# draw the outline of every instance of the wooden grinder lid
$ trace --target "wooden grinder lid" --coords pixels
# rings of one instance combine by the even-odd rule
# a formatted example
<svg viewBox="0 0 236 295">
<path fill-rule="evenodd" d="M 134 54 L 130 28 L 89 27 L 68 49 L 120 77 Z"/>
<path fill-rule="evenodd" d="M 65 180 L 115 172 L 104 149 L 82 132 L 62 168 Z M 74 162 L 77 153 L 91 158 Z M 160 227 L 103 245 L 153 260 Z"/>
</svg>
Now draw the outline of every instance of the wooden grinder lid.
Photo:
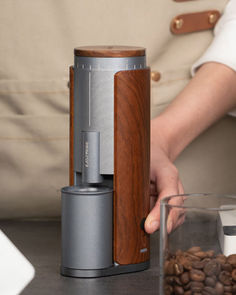
<svg viewBox="0 0 236 295">
<path fill-rule="evenodd" d="M 127 46 L 82 46 L 84 47 L 79 47 L 75 48 L 74 52 L 76 56 L 87 57 L 130 57 L 145 56 L 145 48 L 141 47 Z"/>
</svg>

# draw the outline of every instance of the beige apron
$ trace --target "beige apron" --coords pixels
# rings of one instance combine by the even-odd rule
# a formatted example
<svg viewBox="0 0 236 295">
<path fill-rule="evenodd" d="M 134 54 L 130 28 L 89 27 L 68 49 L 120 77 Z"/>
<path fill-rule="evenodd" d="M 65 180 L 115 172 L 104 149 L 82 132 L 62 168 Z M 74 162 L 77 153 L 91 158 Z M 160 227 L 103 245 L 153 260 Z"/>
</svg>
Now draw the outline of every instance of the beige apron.
<svg viewBox="0 0 236 295">
<path fill-rule="evenodd" d="M 190 80 L 190 68 L 193 63 L 204 51 L 212 40 L 212 31 L 207 31 L 176 36 L 171 33 L 169 28 L 172 19 L 179 14 L 215 9 L 223 10 L 228 0 L 204 0 L 177 2 L 170 0 L 122 0 L 116 1 L 112 0 L 59 0 L 41 0 L 37 1 L 25 0 L 18 1 L 2 0 L 0 14 L 0 46 L 1 50 L 0 61 L 0 217 L 51 217 L 60 215 L 60 188 L 68 184 L 68 66 L 73 64 L 73 48 L 77 46 L 110 44 L 115 45 L 134 45 L 147 47 L 148 62 L 152 69 L 161 72 L 161 81 L 152 82 L 152 113 L 155 117 L 176 95 Z M 235 172 L 236 162 L 235 152 L 236 148 L 235 119 L 227 118 L 204 135 L 183 154 L 177 164 L 180 169 L 187 191 L 217 191 L 236 192 Z"/>
</svg>

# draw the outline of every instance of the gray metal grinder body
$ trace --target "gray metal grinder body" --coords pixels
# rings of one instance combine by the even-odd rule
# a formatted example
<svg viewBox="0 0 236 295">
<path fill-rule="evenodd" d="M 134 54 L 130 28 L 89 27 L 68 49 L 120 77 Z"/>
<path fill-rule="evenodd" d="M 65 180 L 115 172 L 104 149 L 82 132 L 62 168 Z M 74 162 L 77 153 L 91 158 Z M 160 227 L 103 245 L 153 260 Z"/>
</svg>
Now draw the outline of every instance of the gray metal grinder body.
<svg viewBox="0 0 236 295">
<path fill-rule="evenodd" d="M 96 174 L 100 175 L 113 175 L 114 171 L 114 76 L 117 72 L 127 70 L 142 69 L 146 67 L 146 56 L 113 58 L 97 57 L 87 57 L 75 56 L 74 75 L 74 129 L 74 154 L 75 184 L 80 184 L 80 174 L 82 171 L 84 163 L 83 154 L 83 132 L 98 132 L 100 139 L 100 144 L 96 146 L 97 150 L 96 156 L 100 158 L 100 167 Z M 93 163 L 91 163 L 91 171 L 95 169 Z M 98 175 L 98 180 L 93 182 L 101 182 Z"/>
<path fill-rule="evenodd" d="M 131 265 L 119 265 L 112 259 L 113 247 L 113 185 L 114 163 L 114 74 L 120 71 L 146 68 L 146 56 L 128 57 L 111 57 L 107 58 L 75 56 L 74 75 L 74 182 L 75 186 L 62 188 L 62 256 L 61 273 L 66 276 L 79 277 L 96 277 L 112 275 L 142 270 L 148 268 L 148 262 Z"/>
<path fill-rule="evenodd" d="M 112 190 L 106 187 L 92 188 L 88 189 L 87 187 L 71 187 L 62 189 L 62 231 L 63 235 L 62 244 L 62 265 L 68 268 L 77 269 L 98 269 L 110 267 L 112 264 L 112 196 Z"/>
</svg>

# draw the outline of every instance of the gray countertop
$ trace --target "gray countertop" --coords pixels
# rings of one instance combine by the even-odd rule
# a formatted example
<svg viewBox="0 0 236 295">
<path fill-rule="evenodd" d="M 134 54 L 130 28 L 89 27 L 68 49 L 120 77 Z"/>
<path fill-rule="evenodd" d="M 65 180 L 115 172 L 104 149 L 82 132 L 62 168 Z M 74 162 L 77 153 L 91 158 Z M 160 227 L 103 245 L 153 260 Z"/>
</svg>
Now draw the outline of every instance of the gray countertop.
<svg viewBox="0 0 236 295">
<path fill-rule="evenodd" d="M 158 234 L 154 234 L 151 239 L 151 266 L 148 270 L 140 272 L 102 278 L 90 279 L 83 279 L 64 277 L 59 274 L 60 262 L 60 221 L 0 221 L 0 227 L 16 246 L 28 259 L 34 265 L 36 272 L 35 277 L 22 293 L 24 295 L 50 294 L 89 295 L 95 294 L 97 295 L 126 294 L 145 295 L 158 294 L 158 276 L 159 272 L 158 263 Z"/>
</svg>

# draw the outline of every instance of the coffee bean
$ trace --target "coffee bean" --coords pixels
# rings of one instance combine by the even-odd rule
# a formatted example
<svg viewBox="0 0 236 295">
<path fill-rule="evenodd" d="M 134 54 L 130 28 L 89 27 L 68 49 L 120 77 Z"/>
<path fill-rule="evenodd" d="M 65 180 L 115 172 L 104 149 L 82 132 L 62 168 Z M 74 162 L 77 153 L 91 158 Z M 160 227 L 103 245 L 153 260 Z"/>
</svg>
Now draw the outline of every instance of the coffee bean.
<svg viewBox="0 0 236 295">
<path fill-rule="evenodd" d="M 227 263 L 229 263 L 234 267 L 236 268 L 236 254 L 233 254 L 227 257 Z"/>
<path fill-rule="evenodd" d="M 192 262 L 190 258 L 182 255 L 181 255 L 176 258 L 178 263 L 179 263 L 183 265 L 184 269 L 189 270 L 192 268 Z"/>
<path fill-rule="evenodd" d="M 194 281 L 196 282 L 191 282 L 191 290 L 194 292 L 201 292 L 204 286 L 205 285 L 201 282 Z"/>
<path fill-rule="evenodd" d="M 175 277 L 173 276 L 166 276 L 165 279 L 166 284 L 170 285 L 174 285 L 175 281 Z"/>
<path fill-rule="evenodd" d="M 225 264 L 226 262 L 226 256 L 222 254 L 220 254 L 216 256 L 216 260 L 220 262 L 221 264 Z"/>
<path fill-rule="evenodd" d="M 196 260 L 200 261 L 201 259 L 202 258 L 198 257 L 191 253 L 187 253 L 185 254 L 187 258 L 188 257 L 191 261 L 196 261 Z"/>
<path fill-rule="evenodd" d="M 192 267 L 196 269 L 203 269 L 206 264 L 210 261 L 212 260 L 210 258 L 206 258 L 200 261 L 195 261 L 192 263 Z"/>
<path fill-rule="evenodd" d="M 165 295 L 214 295 L 236 295 L 236 253 L 227 257 L 222 254 L 215 255 L 214 250 L 202 251 L 200 247 L 193 247 L 186 251 L 178 250 L 174 253 L 167 252 L 166 258 L 164 266 L 165 272 Z"/>
<path fill-rule="evenodd" d="M 205 273 L 203 271 L 195 269 L 191 269 L 193 270 L 190 270 L 190 276 L 191 280 L 201 282 L 205 280 Z"/>
<path fill-rule="evenodd" d="M 224 292 L 228 292 L 232 293 L 232 286 L 231 285 L 229 286 L 224 286 Z"/>
<path fill-rule="evenodd" d="M 164 269 L 165 267 L 165 274 L 170 275 L 174 275 L 174 263 L 175 265 L 174 261 L 166 261 L 165 264 Z"/>
<path fill-rule="evenodd" d="M 235 282 L 236 280 L 236 269 L 233 270 L 231 276 L 232 274 L 232 278 Z"/>
<path fill-rule="evenodd" d="M 217 276 L 213 275 L 212 278 L 217 282 L 218 281 Z"/>
<path fill-rule="evenodd" d="M 183 265 L 179 263 L 175 263 L 174 266 L 174 271 L 175 275 L 179 276 L 179 275 L 183 273 L 184 269 L 183 270 Z"/>
<path fill-rule="evenodd" d="M 204 265 L 204 268 L 206 264 L 212 260 L 210 258 L 206 258 L 202 260 Z"/>
<path fill-rule="evenodd" d="M 187 250 L 187 252 L 192 253 L 198 252 L 201 251 L 201 248 L 197 246 L 193 246 L 195 247 L 191 247 L 191 248 Z"/>
<path fill-rule="evenodd" d="M 222 284 L 227 285 L 231 285 L 232 278 L 230 273 L 226 271 L 222 271 L 219 275 L 219 279 Z"/>
<path fill-rule="evenodd" d="M 191 287 L 192 282 L 189 282 L 189 283 L 183 286 L 184 290 L 186 291 L 190 289 Z"/>
<path fill-rule="evenodd" d="M 181 250 L 177 250 L 175 254 L 177 256 L 181 256 L 183 253 L 183 251 Z"/>
<path fill-rule="evenodd" d="M 180 286 L 175 286 L 174 289 L 174 293 L 177 295 L 184 295 L 184 289 Z"/>
<path fill-rule="evenodd" d="M 175 283 L 180 286 L 182 285 L 182 282 L 181 282 L 179 277 L 175 276 L 174 279 Z"/>
<path fill-rule="evenodd" d="M 164 271 L 166 274 L 167 267 L 168 269 L 169 261 L 170 260 L 165 260 L 164 265 Z"/>
<path fill-rule="evenodd" d="M 215 287 L 216 295 L 223 295 L 224 293 L 224 288 L 223 284 L 222 284 L 219 282 L 217 282 Z"/>
<path fill-rule="evenodd" d="M 233 269 L 231 264 L 227 263 L 221 265 L 222 270 L 229 271 L 227 272 L 232 272 L 232 268 Z"/>
<path fill-rule="evenodd" d="M 218 275 L 220 273 L 221 269 L 221 267 L 220 262 L 214 259 L 214 260 L 209 261 L 204 267 L 204 272 L 207 276 Z"/>
<path fill-rule="evenodd" d="M 198 251 L 200 252 L 195 252 L 194 255 L 202 259 L 207 257 L 207 253 L 202 251 Z"/>
<path fill-rule="evenodd" d="M 215 295 L 215 289 L 211 287 L 207 286 L 203 288 L 203 292 L 204 292 L 209 295 Z"/>
<path fill-rule="evenodd" d="M 215 255 L 215 251 L 213 250 L 210 250 L 206 251 L 206 253 L 208 258 L 213 258 Z"/>
<path fill-rule="evenodd" d="M 165 261 L 170 259 L 171 257 L 171 253 L 167 250 L 166 250 L 164 255 Z"/>
<path fill-rule="evenodd" d="M 205 284 L 206 286 L 215 287 L 216 283 L 216 279 L 215 279 L 212 277 L 207 277 L 205 280 Z"/>
<path fill-rule="evenodd" d="M 172 295 L 173 293 L 173 287 L 169 285 L 165 285 L 164 290 L 164 294 L 167 295 Z"/>
<path fill-rule="evenodd" d="M 185 285 L 189 283 L 190 279 L 189 274 L 189 272 L 183 272 L 185 273 L 181 274 L 180 278 L 181 282 Z"/>
<path fill-rule="evenodd" d="M 202 261 L 194 261 L 192 264 L 192 268 L 197 269 L 203 269 L 204 265 L 203 259 Z"/>
</svg>

